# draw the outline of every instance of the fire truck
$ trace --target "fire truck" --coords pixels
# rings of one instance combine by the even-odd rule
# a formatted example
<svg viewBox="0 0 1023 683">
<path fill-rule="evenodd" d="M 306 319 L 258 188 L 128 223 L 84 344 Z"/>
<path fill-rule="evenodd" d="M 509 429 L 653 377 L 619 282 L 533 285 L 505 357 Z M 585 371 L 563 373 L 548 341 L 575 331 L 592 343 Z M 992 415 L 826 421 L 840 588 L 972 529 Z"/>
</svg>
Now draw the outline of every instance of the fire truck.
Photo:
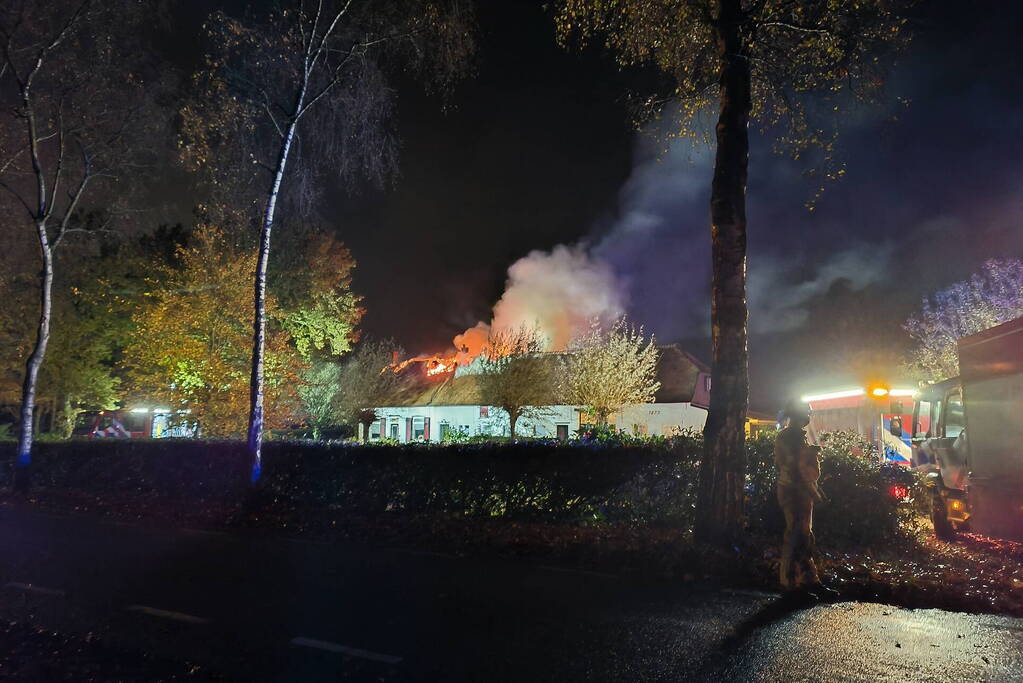
<svg viewBox="0 0 1023 683">
<path fill-rule="evenodd" d="M 960 376 L 927 386 L 920 393 L 913 419 L 914 446 L 930 464 L 926 480 L 932 491 L 931 516 L 937 537 L 950 538 L 958 530 L 969 530 L 996 537 L 1023 540 L 1023 317 L 958 340 Z"/>
<path fill-rule="evenodd" d="M 137 407 L 132 409 L 123 409 L 84 413 L 79 419 L 74 436 L 88 438 L 187 438 L 196 436 L 195 426 L 182 421 L 171 409 Z"/>
<path fill-rule="evenodd" d="M 914 460 L 909 428 L 913 419 L 916 389 L 892 387 L 881 382 L 868 385 L 803 396 L 800 400 L 809 405 L 812 412 L 809 433 L 813 441 L 819 441 L 818 436 L 823 432 L 839 430 L 854 431 L 874 443 L 882 461 L 909 467 L 920 464 Z"/>
</svg>

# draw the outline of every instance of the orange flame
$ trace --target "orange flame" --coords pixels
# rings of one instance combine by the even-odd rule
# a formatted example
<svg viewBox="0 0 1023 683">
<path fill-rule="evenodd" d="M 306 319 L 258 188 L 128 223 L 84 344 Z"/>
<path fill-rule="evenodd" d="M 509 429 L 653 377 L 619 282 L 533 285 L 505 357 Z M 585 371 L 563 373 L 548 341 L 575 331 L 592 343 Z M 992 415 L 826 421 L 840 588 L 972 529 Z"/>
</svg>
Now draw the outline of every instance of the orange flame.
<svg viewBox="0 0 1023 683">
<path fill-rule="evenodd" d="M 395 373 L 399 373 L 403 371 L 410 365 L 414 363 L 419 363 L 425 365 L 425 374 L 428 376 L 434 376 L 454 371 L 457 364 L 453 358 L 445 358 L 437 356 L 417 356 L 403 361 L 389 367 Z"/>
<path fill-rule="evenodd" d="M 427 369 L 427 375 L 431 376 L 450 371 L 452 369 L 449 364 L 444 362 L 438 361 L 434 361 L 435 365 Z"/>
</svg>

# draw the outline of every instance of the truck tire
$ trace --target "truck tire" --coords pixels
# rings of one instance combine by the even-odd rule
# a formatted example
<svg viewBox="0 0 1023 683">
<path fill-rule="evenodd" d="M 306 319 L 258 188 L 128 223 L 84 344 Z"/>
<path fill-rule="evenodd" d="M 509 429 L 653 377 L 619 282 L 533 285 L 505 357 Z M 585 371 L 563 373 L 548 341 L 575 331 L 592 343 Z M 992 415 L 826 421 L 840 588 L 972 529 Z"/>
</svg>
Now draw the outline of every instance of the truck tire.
<svg viewBox="0 0 1023 683">
<path fill-rule="evenodd" d="M 934 491 L 932 495 L 931 504 L 930 516 L 934 529 L 936 538 L 943 540 L 952 540 L 955 536 L 955 530 L 952 524 L 948 519 L 945 501 L 938 491 Z"/>
</svg>

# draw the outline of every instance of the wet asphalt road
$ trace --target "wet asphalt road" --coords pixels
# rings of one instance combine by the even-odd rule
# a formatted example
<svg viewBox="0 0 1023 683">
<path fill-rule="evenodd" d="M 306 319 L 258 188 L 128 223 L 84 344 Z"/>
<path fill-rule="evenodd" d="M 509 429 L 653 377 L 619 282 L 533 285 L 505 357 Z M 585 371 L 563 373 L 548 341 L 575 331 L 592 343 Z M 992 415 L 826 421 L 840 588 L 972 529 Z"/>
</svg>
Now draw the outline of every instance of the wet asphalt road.
<svg viewBox="0 0 1023 683">
<path fill-rule="evenodd" d="M 883 680 L 996 681 L 1023 680 L 1023 620 L 856 603 L 793 609 L 771 594 L 678 583 L 657 584 L 534 561 L 467 559 L 400 548 L 378 549 L 277 537 L 123 525 L 81 517 L 54 517 L 20 508 L 0 510 L 0 618 L 22 619 L 65 632 L 97 633 L 111 643 L 199 663 L 239 680 L 310 681 L 330 680 L 559 681 L 586 680 L 674 680 L 835 681 Z"/>
</svg>

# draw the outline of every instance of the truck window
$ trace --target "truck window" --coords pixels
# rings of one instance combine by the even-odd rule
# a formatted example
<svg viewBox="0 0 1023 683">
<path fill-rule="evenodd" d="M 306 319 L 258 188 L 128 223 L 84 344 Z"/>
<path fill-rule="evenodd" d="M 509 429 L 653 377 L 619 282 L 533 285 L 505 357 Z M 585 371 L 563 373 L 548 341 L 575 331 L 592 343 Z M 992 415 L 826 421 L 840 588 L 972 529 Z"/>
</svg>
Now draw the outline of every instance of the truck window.
<svg viewBox="0 0 1023 683">
<path fill-rule="evenodd" d="M 914 412 L 913 433 L 913 437 L 917 439 L 923 439 L 927 437 L 927 428 L 931 423 L 930 419 L 931 409 L 931 402 L 922 400 L 918 402 Z"/>
<path fill-rule="evenodd" d="M 958 437 L 965 427 L 965 419 L 962 398 L 961 394 L 957 391 L 948 395 L 946 399 L 944 422 L 944 436 L 947 438 L 954 438 Z"/>
</svg>

